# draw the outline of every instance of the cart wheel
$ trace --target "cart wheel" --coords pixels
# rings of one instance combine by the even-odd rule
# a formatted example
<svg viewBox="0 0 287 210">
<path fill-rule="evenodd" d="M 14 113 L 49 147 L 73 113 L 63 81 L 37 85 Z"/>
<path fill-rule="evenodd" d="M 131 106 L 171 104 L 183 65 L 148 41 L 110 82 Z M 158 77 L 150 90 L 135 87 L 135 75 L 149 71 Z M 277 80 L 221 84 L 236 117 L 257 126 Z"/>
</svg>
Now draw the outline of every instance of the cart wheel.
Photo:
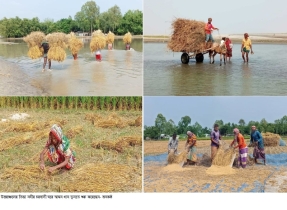
<svg viewBox="0 0 287 210">
<path fill-rule="evenodd" d="M 199 63 L 203 62 L 204 58 L 204 55 L 201 53 L 198 54 L 197 53 L 195 58 L 197 63 Z"/>
<path fill-rule="evenodd" d="M 189 62 L 189 55 L 187 53 L 183 53 L 181 57 L 181 62 L 184 64 L 188 64 Z"/>
</svg>

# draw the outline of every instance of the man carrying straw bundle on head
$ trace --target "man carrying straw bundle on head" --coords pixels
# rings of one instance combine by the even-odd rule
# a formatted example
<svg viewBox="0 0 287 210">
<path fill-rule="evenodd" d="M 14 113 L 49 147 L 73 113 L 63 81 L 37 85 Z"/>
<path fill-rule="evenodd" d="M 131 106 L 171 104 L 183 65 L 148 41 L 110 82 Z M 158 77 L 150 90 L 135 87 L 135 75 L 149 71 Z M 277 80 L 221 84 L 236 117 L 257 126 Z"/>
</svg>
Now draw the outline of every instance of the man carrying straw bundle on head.
<svg viewBox="0 0 287 210">
<path fill-rule="evenodd" d="M 213 43 L 214 43 L 214 40 L 212 35 L 212 31 L 215 30 L 219 30 L 219 29 L 214 27 L 211 22 L 212 22 L 212 18 L 208 18 L 208 21 L 205 26 L 205 31 L 206 37 L 205 44 L 205 48 L 207 48 L 207 42 L 210 41 Z"/>
<path fill-rule="evenodd" d="M 196 154 L 196 143 L 197 139 L 196 135 L 191 132 L 192 131 L 187 131 L 187 140 L 185 146 L 186 151 L 187 155 L 187 164 L 192 163 L 190 162 L 195 162 L 197 161 Z"/>
<path fill-rule="evenodd" d="M 40 169 L 43 170 L 45 169 L 44 159 L 44 155 L 47 153 L 49 160 L 57 165 L 48 169 L 49 172 L 52 172 L 60 168 L 64 167 L 69 170 L 69 169 L 73 168 L 75 160 L 75 156 L 74 152 L 70 149 L 70 143 L 66 136 L 64 136 L 62 130 L 58 125 L 54 124 L 51 129 L 49 134 L 49 138 L 44 149 L 41 153 L 40 156 Z"/>
<path fill-rule="evenodd" d="M 239 129 L 235 128 L 233 131 L 234 135 L 234 139 L 230 146 L 231 147 L 235 148 L 233 149 L 239 148 L 238 164 L 238 168 L 240 168 L 240 165 L 242 168 L 246 168 L 247 163 L 248 149 L 243 136 L 239 131 Z M 237 146 L 232 146 L 236 143 L 234 142 L 237 142 Z"/>
<path fill-rule="evenodd" d="M 255 144 L 253 152 L 253 156 L 256 164 L 257 162 L 258 164 L 257 160 L 259 159 L 263 159 L 264 163 L 265 166 L 266 164 L 266 160 L 265 156 L 264 145 L 263 138 L 261 134 L 257 129 L 256 131 L 256 126 L 253 125 L 251 128 L 252 131 L 251 132 L 250 137 L 251 135 L 250 144 Z"/>
<path fill-rule="evenodd" d="M 220 145 L 221 136 L 219 130 L 219 126 L 218 124 L 214 124 L 214 128 L 211 133 L 210 135 L 211 137 L 211 160 L 213 160 L 217 152 Z"/>
<path fill-rule="evenodd" d="M 50 46 L 49 48 L 49 44 L 46 38 L 45 38 L 41 44 L 41 46 L 44 50 L 44 54 L 43 56 L 44 60 L 42 73 L 43 71 L 44 73 L 46 64 L 47 62 L 47 58 L 49 63 L 48 65 L 48 69 L 49 67 L 48 71 L 51 71 L 51 59 L 48 59 L 47 57 Z"/>
<path fill-rule="evenodd" d="M 172 153 L 177 154 L 178 142 L 179 141 L 175 132 L 172 137 L 170 137 L 168 144 L 168 155 L 170 152 L 174 152 Z"/>
</svg>

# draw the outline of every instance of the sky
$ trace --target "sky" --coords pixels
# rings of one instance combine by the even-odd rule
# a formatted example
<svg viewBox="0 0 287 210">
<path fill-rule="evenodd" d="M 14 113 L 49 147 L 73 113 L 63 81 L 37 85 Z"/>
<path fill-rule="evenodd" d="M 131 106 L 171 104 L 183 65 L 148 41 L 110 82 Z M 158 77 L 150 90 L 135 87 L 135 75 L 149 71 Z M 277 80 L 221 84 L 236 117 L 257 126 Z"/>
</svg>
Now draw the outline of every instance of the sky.
<svg viewBox="0 0 287 210">
<path fill-rule="evenodd" d="M 0 19 L 5 18 L 13 18 L 17 16 L 20 18 L 26 18 L 30 19 L 34 17 L 38 17 L 42 21 L 48 18 L 57 21 L 63 18 L 67 18 L 70 16 L 74 19 L 75 14 L 81 10 L 81 8 L 88 0 L 53 0 L 40 1 L 34 0 L 0 0 Z M 142 0 L 95 0 L 96 4 L 100 7 L 100 13 L 104 12 L 115 5 L 119 6 L 123 15 L 129 10 L 139 10 L 143 11 L 143 5 Z"/>
<path fill-rule="evenodd" d="M 238 1 L 222 0 L 207 0 L 203 1 L 195 0 L 144 0 L 144 35 L 171 35 L 171 22 L 176 18 L 181 18 L 192 19 L 206 22 L 210 16 L 213 20 L 213 25 L 218 28 L 220 34 L 242 34 L 246 32 L 251 33 L 287 33 L 287 14 L 286 10 L 287 6 L 287 1 L 279 0 L 242 0 Z M 219 33 L 215 31 L 216 35 Z"/>
<path fill-rule="evenodd" d="M 196 121 L 203 127 L 213 128 L 212 127 L 216 120 L 223 120 L 224 123 L 238 123 L 240 119 L 244 119 L 245 123 L 251 121 L 261 121 L 264 117 L 269 122 L 273 123 L 275 120 L 280 119 L 285 115 L 287 115 L 287 97 L 256 97 L 258 96 L 247 97 L 243 96 L 239 97 L 183 97 L 175 96 L 167 97 L 149 97 L 144 97 L 144 125 L 153 126 L 156 118 L 159 113 L 166 117 L 166 120 L 172 119 L 176 126 L 183 116 L 190 116 L 192 126 Z"/>
</svg>

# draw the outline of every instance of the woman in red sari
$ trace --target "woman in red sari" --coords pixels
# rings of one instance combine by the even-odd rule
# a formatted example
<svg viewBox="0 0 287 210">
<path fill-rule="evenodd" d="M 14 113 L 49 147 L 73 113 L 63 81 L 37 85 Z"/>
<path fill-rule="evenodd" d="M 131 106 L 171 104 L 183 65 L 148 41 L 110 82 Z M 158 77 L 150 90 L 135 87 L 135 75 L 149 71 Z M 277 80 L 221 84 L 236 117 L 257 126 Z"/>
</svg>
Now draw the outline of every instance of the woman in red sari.
<svg viewBox="0 0 287 210">
<path fill-rule="evenodd" d="M 225 42 L 227 50 L 226 56 L 228 60 L 229 57 L 229 62 L 232 56 L 232 46 L 233 46 L 230 39 L 227 37 L 226 38 Z"/>
</svg>

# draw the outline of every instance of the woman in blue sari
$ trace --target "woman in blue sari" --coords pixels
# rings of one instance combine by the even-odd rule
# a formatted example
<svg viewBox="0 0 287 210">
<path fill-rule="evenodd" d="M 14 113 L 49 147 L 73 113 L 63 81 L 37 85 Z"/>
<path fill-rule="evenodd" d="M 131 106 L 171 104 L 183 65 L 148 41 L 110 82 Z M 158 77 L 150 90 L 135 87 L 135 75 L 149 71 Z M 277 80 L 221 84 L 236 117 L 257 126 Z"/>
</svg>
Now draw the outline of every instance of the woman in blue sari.
<svg viewBox="0 0 287 210">
<path fill-rule="evenodd" d="M 264 163 L 264 165 L 266 165 L 266 161 L 264 148 L 264 144 L 263 139 L 261 134 L 257 129 L 256 131 L 256 126 L 252 126 L 251 128 L 251 132 L 250 137 L 251 135 L 250 143 L 253 144 L 253 143 L 255 144 L 253 152 L 253 156 L 255 160 L 255 162 L 256 164 L 258 159 L 263 159 Z"/>
</svg>

